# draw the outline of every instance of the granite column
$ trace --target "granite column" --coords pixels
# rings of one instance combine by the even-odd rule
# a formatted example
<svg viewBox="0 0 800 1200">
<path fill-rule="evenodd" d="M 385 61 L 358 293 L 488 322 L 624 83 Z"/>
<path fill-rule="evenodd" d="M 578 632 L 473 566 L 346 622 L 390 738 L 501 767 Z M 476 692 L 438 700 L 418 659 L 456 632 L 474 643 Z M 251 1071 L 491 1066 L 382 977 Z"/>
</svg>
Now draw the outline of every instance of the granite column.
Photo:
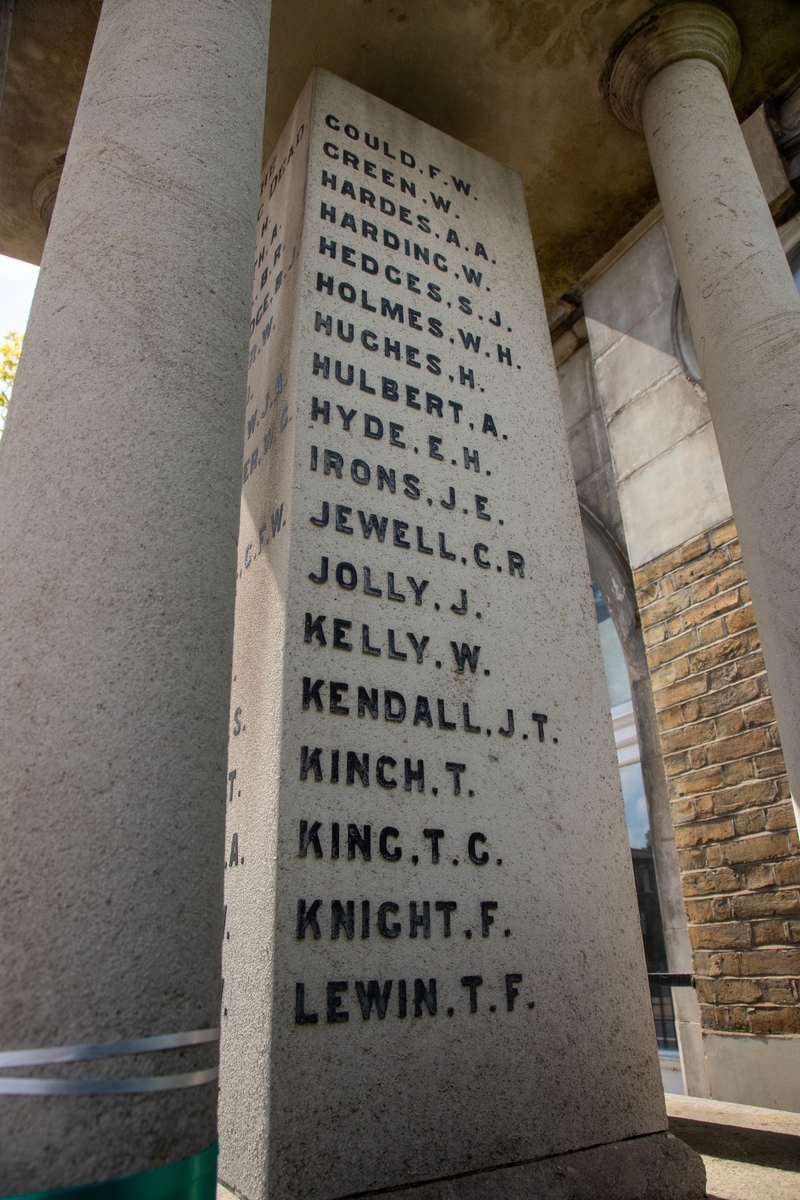
<svg viewBox="0 0 800 1200">
<path fill-rule="evenodd" d="M 225 781 L 242 409 L 245 395 L 254 219 L 257 210 L 270 12 L 269 0 L 105 0 L 69 149 L 0 454 L 0 598 L 3 620 L 0 648 L 2 775 L 0 905 L 2 928 L 0 1082 L 0 1188 L 6 1196 L 155 1172 L 141 1181 L 144 1195 L 169 1182 L 171 1195 L 214 1195 Z"/>
<path fill-rule="evenodd" d="M 731 18 L 716 6 L 686 1 L 649 10 L 622 35 L 610 54 L 602 85 L 613 111 L 624 124 L 645 134 L 695 343 L 752 594 L 793 794 L 800 793 L 800 546 L 797 531 L 800 514 L 800 299 L 728 93 L 741 57 L 739 34 Z"/>
</svg>

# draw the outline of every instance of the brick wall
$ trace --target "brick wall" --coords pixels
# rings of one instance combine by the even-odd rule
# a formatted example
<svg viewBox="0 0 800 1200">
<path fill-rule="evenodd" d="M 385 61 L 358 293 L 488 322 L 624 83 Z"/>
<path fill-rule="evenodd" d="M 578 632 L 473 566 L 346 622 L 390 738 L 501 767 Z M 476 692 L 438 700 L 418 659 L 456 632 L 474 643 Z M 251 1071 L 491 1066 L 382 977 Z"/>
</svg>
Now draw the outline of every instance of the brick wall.
<svg viewBox="0 0 800 1200">
<path fill-rule="evenodd" d="M 703 1024 L 708 1029 L 759 1034 L 800 1033 L 800 847 L 775 717 L 735 526 L 729 521 L 638 569 L 634 575 L 666 769 Z"/>
</svg>

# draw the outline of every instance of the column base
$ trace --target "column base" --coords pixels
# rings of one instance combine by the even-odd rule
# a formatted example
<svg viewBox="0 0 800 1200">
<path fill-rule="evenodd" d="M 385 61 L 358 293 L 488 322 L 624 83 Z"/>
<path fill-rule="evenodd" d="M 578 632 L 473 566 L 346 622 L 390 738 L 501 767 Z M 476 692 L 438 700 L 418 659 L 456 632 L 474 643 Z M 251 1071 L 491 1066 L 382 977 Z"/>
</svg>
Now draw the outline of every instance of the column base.
<svg viewBox="0 0 800 1200">
<path fill-rule="evenodd" d="M 369 1194 L 370 1200 L 378 1200 L 384 1196 L 393 1200 L 701 1200 L 705 1195 L 706 1172 L 701 1156 L 667 1131 L 551 1157 L 524 1164 L 416 1185 L 398 1190 Z"/>
</svg>

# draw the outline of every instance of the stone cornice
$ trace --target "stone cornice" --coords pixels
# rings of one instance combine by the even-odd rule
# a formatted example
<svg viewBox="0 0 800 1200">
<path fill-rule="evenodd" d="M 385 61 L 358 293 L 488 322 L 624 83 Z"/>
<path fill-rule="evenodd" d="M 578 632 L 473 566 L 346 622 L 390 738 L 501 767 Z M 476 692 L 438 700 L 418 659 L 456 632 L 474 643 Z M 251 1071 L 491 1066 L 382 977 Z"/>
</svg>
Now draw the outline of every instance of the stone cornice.
<svg viewBox="0 0 800 1200">
<path fill-rule="evenodd" d="M 656 73 L 673 62 L 690 58 L 699 58 L 713 63 L 720 71 L 729 88 L 736 75 L 741 59 L 741 43 L 736 25 L 725 11 L 711 4 L 686 0 L 678 0 L 647 11 L 622 33 L 611 49 L 600 82 L 602 92 L 611 109 L 623 125 L 634 130 L 641 130 L 641 105 L 646 86 Z"/>
</svg>

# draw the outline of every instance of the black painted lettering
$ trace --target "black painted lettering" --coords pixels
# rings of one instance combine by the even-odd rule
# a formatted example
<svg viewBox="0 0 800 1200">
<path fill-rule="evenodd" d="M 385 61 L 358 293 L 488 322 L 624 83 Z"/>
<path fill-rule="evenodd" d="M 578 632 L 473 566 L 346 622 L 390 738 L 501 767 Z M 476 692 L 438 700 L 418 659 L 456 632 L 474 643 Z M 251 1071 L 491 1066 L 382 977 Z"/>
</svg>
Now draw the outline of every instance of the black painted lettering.
<svg viewBox="0 0 800 1200">
<path fill-rule="evenodd" d="M 335 507 L 335 528 L 337 532 L 341 532 L 347 534 L 351 534 L 354 532 L 352 527 L 347 523 L 347 518 L 352 512 L 352 508 L 348 506 L 337 504 Z"/>
<path fill-rule="evenodd" d="M 494 923 L 494 917 L 490 914 L 499 907 L 497 902 L 489 901 L 480 901 L 481 915 L 481 923 L 482 937 L 486 938 L 490 936 L 490 928 Z"/>
<path fill-rule="evenodd" d="M 483 977 L 479 975 L 466 975 L 461 977 L 461 985 L 469 989 L 469 1010 L 471 1014 L 477 1012 L 477 988 L 483 984 Z"/>
<path fill-rule="evenodd" d="M 370 630 L 368 624 L 362 624 L 362 653 L 373 656 L 381 656 L 381 651 L 380 647 L 375 647 L 370 644 Z M 363 691 L 360 687 L 359 692 Z"/>
<path fill-rule="evenodd" d="M 478 725 L 475 725 L 471 723 L 470 717 L 469 702 L 463 702 L 462 707 L 463 723 L 464 731 L 468 733 L 480 733 L 482 728 Z"/>
<path fill-rule="evenodd" d="M 444 700 L 440 698 L 437 699 L 438 719 L 438 728 L 445 730 L 454 730 L 456 726 L 455 722 L 446 721 Z"/>
<path fill-rule="evenodd" d="M 395 938 L 399 936 L 401 932 L 401 927 L 399 922 L 393 922 L 390 926 L 388 919 L 389 914 L 396 916 L 399 912 L 399 906 L 393 902 L 385 902 L 380 905 L 378 912 L 377 921 L 378 929 L 381 935 L 387 938 Z"/>
<path fill-rule="evenodd" d="M 395 862 L 400 860 L 402 856 L 402 850 L 400 846 L 395 846 L 390 849 L 388 844 L 389 838 L 394 839 L 399 838 L 399 832 L 395 827 L 387 826 L 381 830 L 379 837 L 379 851 L 382 858 L 386 861 Z M 395 763 L 393 759 L 380 759 L 378 769 L 380 772 L 380 762 L 387 761 L 394 767 Z M 383 786 L 396 786 L 396 780 L 392 784 Z"/>
<path fill-rule="evenodd" d="M 344 462 L 342 455 L 337 452 L 326 449 L 323 455 L 323 471 L 325 475 L 330 475 L 332 470 L 338 479 L 342 479 L 342 470 Z"/>
<path fill-rule="evenodd" d="M 436 979 L 429 979 L 427 987 L 425 985 L 423 980 L 418 978 L 414 982 L 414 1017 L 422 1017 L 422 1005 L 425 1004 L 430 1015 L 435 1017 L 437 1010 L 437 1004 Z"/>
<path fill-rule="evenodd" d="M 444 837 L 444 830 L 433 828 L 425 828 L 423 831 L 423 837 L 431 841 L 431 862 L 435 864 L 440 862 L 440 852 L 439 843 Z"/>
<path fill-rule="evenodd" d="M 424 792 L 425 788 L 424 775 L 424 763 L 422 759 L 417 760 L 416 770 L 412 769 L 412 761 L 409 757 L 404 759 L 404 790 L 408 791 L 412 791 L 412 784 L 417 782 L 417 792 Z"/>
<path fill-rule="evenodd" d="M 435 901 L 435 910 L 442 913 L 443 925 L 443 937 L 451 937 L 451 916 L 453 912 L 457 911 L 457 902 L 451 901 Z"/>
<path fill-rule="evenodd" d="M 309 907 L 304 899 L 298 899 L 297 914 L 296 937 L 301 940 L 305 940 L 305 930 L 310 928 L 313 939 L 320 940 L 321 934 L 317 914 L 322 902 L 321 899 L 317 899 Z"/>
<path fill-rule="evenodd" d="M 369 567 L 365 567 L 363 571 L 364 577 L 364 587 L 363 589 L 365 594 L 378 597 L 382 597 L 382 590 L 373 587 L 371 583 L 371 570 Z"/>
<path fill-rule="evenodd" d="M 383 490 L 386 486 L 390 492 L 395 495 L 396 489 L 396 473 L 393 468 L 388 470 L 379 464 L 377 468 L 377 484 L 378 490 Z M 390 422 L 390 443 L 405 448 L 405 443 L 397 442 L 393 440 L 392 430 L 402 430 L 403 427 Z"/>
<path fill-rule="evenodd" d="M 316 397 L 312 395 L 312 405 L 311 416 L 313 421 L 317 421 L 318 417 L 321 415 L 324 424 L 328 424 L 330 420 L 330 401 L 324 401 L 321 405 Z"/>
<path fill-rule="evenodd" d="M 369 1020 L 373 1004 L 379 1019 L 385 1019 L 389 999 L 391 994 L 392 980 L 386 980 L 382 992 L 378 980 L 371 980 L 366 985 L 361 981 L 356 981 L 355 986 L 357 996 L 364 1020 Z"/>
<path fill-rule="evenodd" d="M 479 841 L 483 845 L 487 840 L 484 834 L 477 831 L 470 834 L 468 841 L 468 854 L 470 861 L 477 865 L 485 865 L 489 860 L 489 854 L 485 851 L 478 853 L 476 846 Z"/>
<path fill-rule="evenodd" d="M 357 585 L 358 577 L 356 568 L 350 562 L 342 561 L 337 564 L 335 575 L 337 584 L 345 590 L 354 590 Z"/>
<path fill-rule="evenodd" d="M 368 518 L 363 511 L 359 510 L 358 514 L 361 525 L 364 538 L 369 540 L 374 530 L 377 540 L 382 543 L 384 540 L 388 523 L 388 517 L 383 517 L 379 518 L 376 514 L 370 513 Z"/>
<path fill-rule="evenodd" d="M 342 998 L 340 994 L 348 990 L 348 983 L 344 981 L 333 981 L 327 983 L 327 1023 L 340 1023 L 349 1021 L 349 1012 L 341 1008 Z"/>
<path fill-rule="evenodd" d="M 388 645 L 388 656 L 390 659 L 403 660 L 407 660 L 407 654 L 397 650 L 395 642 L 395 632 L 392 628 L 387 631 Z"/>
<path fill-rule="evenodd" d="M 378 417 L 374 415 L 365 413 L 364 418 L 364 436 L 374 440 L 382 440 L 384 433 L 384 428 L 382 420 Z"/>
<path fill-rule="evenodd" d="M 309 747 L 304 745 L 301 749 L 300 780 L 303 781 L 307 779 L 309 771 L 313 771 L 313 776 L 316 781 L 322 781 L 322 771 L 320 761 L 320 756 L 322 752 L 322 748 L 317 747 L 309 755 Z"/>
<path fill-rule="evenodd" d="M 466 643 L 462 643 L 460 649 L 455 641 L 450 642 L 454 657 L 457 669 L 460 673 L 464 672 L 465 665 L 468 664 L 473 675 L 476 672 L 478 664 L 480 649 L 480 645 L 476 645 L 471 647 Z"/>
<path fill-rule="evenodd" d="M 346 651 L 352 651 L 352 644 L 345 640 L 345 635 L 352 627 L 352 622 L 341 618 L 334 618 L 333 623 L 333 647 Z"/>
<path fill-rule="evenodd" d="M 357 712 L 359 718 L 363 718 L 367 710 L 373 719 L 378 719 L 378 689 L 373 687 L 369 693 L 363 686 L 358 686 Z"/>
<path fill-rule="evenodd" d="M 394 573 L 392 572 L 387 572 L 387 598 L 397 602 L 405 602 L 406 598 L 405 594 L 400 593 L 395 590 Z"/>
<path fill-rule="evenodd" d="M 299 1025 L 308 1024 L 316 1024 L 318 1021 L 318 1015 L 315 1011 L 310 1013 L 305 1011 L 305 985 L 297 981 L 296 986 L 295 1015 L 295 1023 Z"/>
<path fill-rule="evenodd" d="M 418 641 L 415 635 L 411 632 L 407 631 L 406 635 L 411 643 L 416 655 L 416 660 L 418 664 L 422 664 L 425 648 L 430 639 L 427 635 L 422 637 L 422 639 Z"/>
<path fill-rule="evenodd" d="M 393 542 L 394 546 L 402 548 L 411 548 L 410 542 L 404 536 L 409 527 L 409 523 L 397 519 L 393 519 Z"/>
<path fill-rule="evenodd" d="M 315 857 L 319 859 L 323 857 L 323 853 L 319 836 L 319 831 L 321 827 L 321 822 L 315 821 L 310 827 L 307 820 L 301 820 L 299 831 L 299 856 L 306 858 L 309 846 L 313 847 Z"/>
<path fill-rule="evenodd" d="M 505 975 L 505 984 L 507 1007 L 507 1012 L 513 1012 L 515 999 L 520 993 L 514 985 L 522 982 L 522 975 L 518 973 L 510 973 Z"/>
<path fill-rule="evenodd" d="M 324 684 L 324 679 L 318 679 L 312 686 L 310 677 L 303 677 L 302 686 L 302 707 L 304 711 L 308 711 L 313 700 L 316 711 L 323 711 L 323 703 L 320 694 L 320 689 Z"/>
<path fill-rule="evenodd" d="M 406 703 L 404 697 L 399 692 L 391 690 L 384 690 L 384 717 L 387 722 L 401 723 L 405 720 L 406 712 Z"/>
<path fill-rule="evenodd" d="M 360 757 L 355 751 L 348 751 L 346 762 L 346 784 L 353 785 L 356 773 L 365 787 L 369 785 L 369 754 L 365 753 Z"/>
<path fill-rule="evenodd" d="M 461 774 L 466 771 L 466 765 L 462 763 L 446 762 L 445 769 L 453 775 L 453 794 L 458 796 L 461 792 Z"/>
<path fill-rule="evenodd" d="M 424 580 L 419 584 L 417 584 L 414 578 L 407 576 L 407 581 L 411 586 L 415 594 L 415 604 L 420 607 L 422 603 L 422 596 L 429 583 L 429 580 Z"/>
<path fill-rule="evenodd" d="M 508 551 L 509 574 L 513 576 L 518 573 L 520 578 L 524 578 L 524 570 L 525 562 L 522 555 L 513 551 Z"/>
<path fill-rule="evenodd" d="M 426 901 L 422 902 L 422 913 L 418 914 L 416 901 L 409 902 L 409 937 L 414 938 L 418 936 L 417 930 L 421 927 L 424 938 L 430 938 L 431 934 L 430 919 L 430 902 Z"/>
<path fill-rule="evenodd" d="M 396 765 L 396 760 L 389 756 L 383 755 L 379 757 L 376 766 L 376 780 L 379 786 L 388 789 L 394 789 L 397 785 L 397 780 L 393 778 L 387 778 L 385 774 L 386 767 L 394 768 Z M 377 689 L 372 689 L 375 693 Z"/>
<path fill-rule="evenodd" d="M 355 931 L 355 904 L 353 900 L 346 901 L 346 908 L 340 900 L 332 900 L 331 905 L 331 929 L 330 936 L 332 940 L 338 940 L 340 935 L 340 929 L 343 929 L 347 940 L 353 940 Z"/>
<path fill-rule="evenodd" d="M 498 728 L 498 733 L 504 737 L 511 737 L 514 733 L 515 726 L 514 723 L 514 714 L 512 709 L 507 709 L 507 715 L 508 729 Z"/>
<path fill-rule="evenodd" d="M 312 614 L 306 611 L 305 618 L 304 643 L 310 643 L 315 636 L 320 645 L 326 646 L 326 639 L 322 624 L 327 619 L 324 614 L 312 619 Z"/>
</svg>

